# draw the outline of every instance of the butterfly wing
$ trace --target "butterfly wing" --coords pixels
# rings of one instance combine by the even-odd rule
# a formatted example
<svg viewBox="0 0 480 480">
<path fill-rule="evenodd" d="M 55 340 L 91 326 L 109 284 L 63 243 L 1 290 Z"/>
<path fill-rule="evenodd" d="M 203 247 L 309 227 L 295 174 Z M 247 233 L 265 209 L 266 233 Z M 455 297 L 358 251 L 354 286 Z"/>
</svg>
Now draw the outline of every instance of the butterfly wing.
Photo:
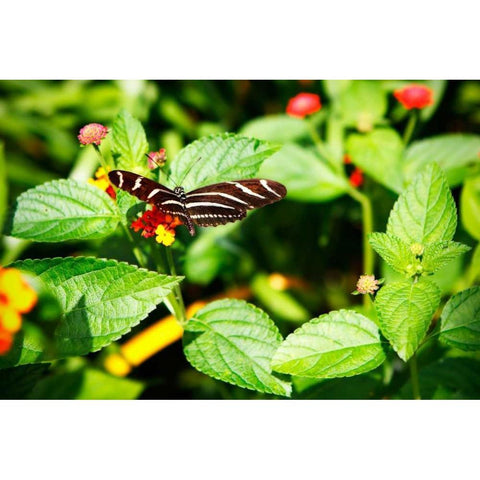
<svg viewBox="0 0 480 480">
<path fill-rule="evenodd" d="M 281 200 L 286 194 L 286 188 L 281 184 L 272 180 L 260 179 L 250 179 L 212 184 L 186 193 L 186 209 L 193 222 L 201 226 L 214 226 L 236 221 L 245 217 L 247 210 L 261 207 Z"/>
<path fill-rule="evenodd" d="M 117 187 L 135 196 L 141 200 L 155 205 L 162 211 L 167 214 L 186 217 L 186 214 L 183 205 L 172 190 L 152 180 L 140 175 L 131 172 L 120 170 L 114 170 L 108 173 L 110 181 Z"/>
</svg>

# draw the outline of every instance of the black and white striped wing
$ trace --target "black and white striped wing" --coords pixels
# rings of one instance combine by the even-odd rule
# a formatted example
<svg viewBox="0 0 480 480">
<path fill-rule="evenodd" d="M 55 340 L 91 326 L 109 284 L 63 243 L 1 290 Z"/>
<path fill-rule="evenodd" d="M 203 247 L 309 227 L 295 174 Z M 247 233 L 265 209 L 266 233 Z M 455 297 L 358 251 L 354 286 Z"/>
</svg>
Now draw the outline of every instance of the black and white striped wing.
<svg viewBox="0 0 480 480">
<path fill-rule="evenodd" d="M 281 184 L 272 180 L 260 179 L 250 179 L 212 184 L 186 193 L 186 209 L 193 222 L 200 226 L 214 226 L 236 221 L 245 217 L 247 210 L 262 207 L 280 200 L 286 195 L 286 188 Z"/>
<path fill-rule="evenodd" d="M 109 179 L 115 186 L 135 196 L 141 200 L 156 205 L 162 211 L 168 214 L 185 216 L 185 212 L 182 204 L 178 199 L 177 195 L 170 189 L 152 180 L 140 175 L 131 172 L 120 170 L 114 170 L 109 173 Z"/>
</svg>

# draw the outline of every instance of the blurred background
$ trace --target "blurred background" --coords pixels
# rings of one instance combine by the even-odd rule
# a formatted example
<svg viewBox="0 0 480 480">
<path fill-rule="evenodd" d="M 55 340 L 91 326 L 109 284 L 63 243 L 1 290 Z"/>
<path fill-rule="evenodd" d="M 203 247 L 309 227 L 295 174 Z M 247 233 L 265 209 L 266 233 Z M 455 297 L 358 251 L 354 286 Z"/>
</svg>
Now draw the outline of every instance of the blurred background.
<svg viewBox="0 0 480 480">
<path fill-rule="evenodd" d="M 4 146 L 7 169 L 9 204 L 23 191 L 50 180 L 72 176 L 93 176 L 97 167 L 94 149 L 80 149 L 76 135 L 83 125 L 94 122 L 110 126 L 121 108 L 125 108 L 142 122 L 152 151 L 165 147 L 169 161 L 187 144 L 202 136 L 226 131 L 245 134 L 281 143 L 294 142 L 305 147 L 312 143 L 308 131 L 292 124 L 272 130 L 264 129 L 257 121 L 266 116 L 284 114 L 289 99 L 300 92 L 317 93 L 326 104 L 332 88 L 326 82 L 309 80 L 235 81 L 183 81 L 0 81 L 0 139 Z M 301 189 L 280 203 L 254 212 L 243 222 L 204 231 L 193 239 L 182 229 L 173 248 L 179 271 L 187 277 L 181 286 L 187 303 L 237 291 L 264 309 L 275 321 L 285 336 L 303 322 L 331 310 L 360 305 L 361 299 L 350 295 L 363 268 L 360 205 L 345 195 L 316 198 L 303 196 Z M 115 378 L 103 372 L 103 360 L 116 346 L 86 357 L 60 361 L 47 370 L 38 371 L 42 378 L 32 394 L 34 398 L 98 398 L 101 384 L 106 398 L 267 398 L 260 394 L 240 389 L 209 378 L 190 367 L 183 355 L 180 342 L 176 342 L 145 361 L 124 378 Z M 480 83 L 475 81 L 448 81 L 434 84 L 444 97 L 417 134 L 420 138 L 451 132 L 478 133 L 480 125 Z M 25 244 L 5 238 L 0 247 L 3 265 L 17 258 L 36 258 L 75 255 L 92 255 L 135 262 L 120 236 L 107 241 L 71 242 L 60 244 Z M 382 395 L 401 396 L 400 391 L 380 393 L 377 372 L 353 378 L 316 382 L 315 389 L 298 379 L 297 389 L 304 398 L 370 398 Z M 389 211 L 397 198 L 395 194 L 366 178 L 363 187 L 373 199 L 375 211 L 375 230 L 384 231 Z M 439 273 L 437 279 L 445 293 L 450 292 L 469 258 L 467 254 Z M 402 132 L 407 119 L 392 96 L 388 95 L 388 114 L 384 121 Z M 160 307 L 120 342 L 127 340 L 169 313 Z M 471 246 L 472 240 L 459 224 L 456 239 Z M 89 157 L 87 171 L 75 172 L 80 156 Z M 400 82 L 381 81 L 385 92 L 391 92 Z M 320 128 L 326 107 L 312 117 Z M 383 266 L 378 265 L 378 276 L 394 275 Z M 354 166 L 345 165 L 348 175 Z M 453 195 L 458 199 L 458 188 Z"/>
</svg>

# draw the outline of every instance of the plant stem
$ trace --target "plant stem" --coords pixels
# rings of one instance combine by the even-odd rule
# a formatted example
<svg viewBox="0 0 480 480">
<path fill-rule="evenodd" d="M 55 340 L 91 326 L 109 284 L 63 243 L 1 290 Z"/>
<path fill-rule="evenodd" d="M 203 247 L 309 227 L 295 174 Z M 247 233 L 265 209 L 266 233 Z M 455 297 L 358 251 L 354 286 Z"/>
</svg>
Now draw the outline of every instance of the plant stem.
<svg viewBox="0 0 480 480">
<path fill-rule="evenodd" d="M 415 109 L 412 109 L 409 118 L 407 125 L 405 129 L 403 137 L 406 146 L 409 142 L 411 138 L 415 128 L 417 121 L 419 117 L 419 110 Z"/>
<path fill-rule="evenodd" d="M 109 170 L 110 170 L 105 159 L 102 154 L 99 146 L 95 144 L 93 144 L 93 145 L 95 149 L 98 154 L 100 161 L 101 166 L 102 166 L 107 174 Z"/>
<path fill-rule="evenodd" d="M 318 151 L 322 158 L 324 158 L 331 167 L 335 173 L 339 171 L 339 166 L 334 160 L 320 137 L 314 124 L 310 118 L 305 119 L 305 120 L 309 129 L 310 135 Z"/>
<path fill-rule="evenodd" d="M 180 286 L 177 284 L 174 288 L 173 296 L 175 301 L 171 303 L 175 312 L 174 314 L 178 322 L 183 326 L 187 323 L 186 312 L 182 294 Z M 165 247 L 167 261 L 171 275 L 176 277 L 177 275 L 175 266 L 170 247 Z"/>
<path fill-rule="evenodd" d="M 417 400 L 421 399 L 419 382 L 417 362 L 416 354 L 415 354 L 410 358 L 409 362 L 411 381 L 413 398 Z"/>
<path fill-rule="evenodd" d="M 363 247 L 363 266 L 364 274 L 374 274 L 374 261 L 373 250 L 369 242 L 369 236 L 373 230 L 373 213 L 370 199 L 365 195 L 356 189 L 352 188 L 349 191 L 349 195 L 360 203 L 362 210 Z M 368 295 L 364 295 L 363 298 L 364 306 L 370 306 L 370 301 Z"/>
</svg>

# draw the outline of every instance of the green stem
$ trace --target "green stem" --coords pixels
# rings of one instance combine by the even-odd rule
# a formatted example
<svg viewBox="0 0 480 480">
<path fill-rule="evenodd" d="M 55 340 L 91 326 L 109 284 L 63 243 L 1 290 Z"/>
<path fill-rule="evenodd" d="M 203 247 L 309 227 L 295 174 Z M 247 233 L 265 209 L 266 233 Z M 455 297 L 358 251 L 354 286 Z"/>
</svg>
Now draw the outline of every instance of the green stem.
<svg viewBox="0 0 480 480">
<path fill-rule="evenodd" d="M 362 210 L 363 245 L 363 269 L 365 274 L 374 274 L 374 259 L 373 250 L 369 242 L 369 236 L 373 230 L 373 214 L 371 202 L 369 198 L 358 190 L 351 188 L 349 191 L 349 195 L 360 203 Z M 371 302 L 367 294 L 363 296 L 364 305 L 369 306 Z"/>
<path fill-rule="evenodd" d="M 102 154 L 99 146 L 95 144 L 93 144 L 94 147 L 96 152 L 97 152 L 99 157 L 101 166 L 104 168 L 105 172 L 109 173 L 107 172 L 110 170 L 106 161 Z"/>
<path fill-rule="evenodd" d="M 172 301 L 172 306 L 175 312 L 174 314 L 178 322 L 183 326 L 187 323 L 186 311 L 181 290 L 180 286 L 177 284 L 174 288 L 174 292 L 173 299 L 169 300 L 175 300 L 174 302 Z M 171 275 L 175 277 L 177 276 L 176 270 L 173 257 L 171 251 L 170 247 L 165 247 L 167 261 Z"/>
<path fill-rule="evenodd" d="M 403 137 L 406 146 L 409 142 L 411 138 L 415 128 L 417 121 L 419 117 L 419 110 L 415 109 L 412 109 L 409 118 L 407 125 L 405 129 Z"/>
<path fill-rule="evenodd" d="M 415 354 L 410 358 L 409 362 L 411 381 L 413 398 L 417 400 L 421 399 L 419 382 L 417 362 L 416 354 Z"/>
<path fill-rule="evenodd" d="M 135 241 L 128 228 L 123 222 L 120 222 L 124 231 L 125 235 L 130 243 L 132 248 L 133 253 L 140 267 L 147 268 L 147 262 L 140 248 L 136 245 Z"/>
<path fill-rule="evenodd" d="M 315 126 L 313 122 L 310 118 L 306 118 L 305 120 L 307 124 L 311 138 L 315 145 L 321 157 L 325 159 L 332 168 L 334 172 L 339 172 L 339 166 L 332 157 L 328 151 L 324 143 L 320 137 Z"/>
</svg>

